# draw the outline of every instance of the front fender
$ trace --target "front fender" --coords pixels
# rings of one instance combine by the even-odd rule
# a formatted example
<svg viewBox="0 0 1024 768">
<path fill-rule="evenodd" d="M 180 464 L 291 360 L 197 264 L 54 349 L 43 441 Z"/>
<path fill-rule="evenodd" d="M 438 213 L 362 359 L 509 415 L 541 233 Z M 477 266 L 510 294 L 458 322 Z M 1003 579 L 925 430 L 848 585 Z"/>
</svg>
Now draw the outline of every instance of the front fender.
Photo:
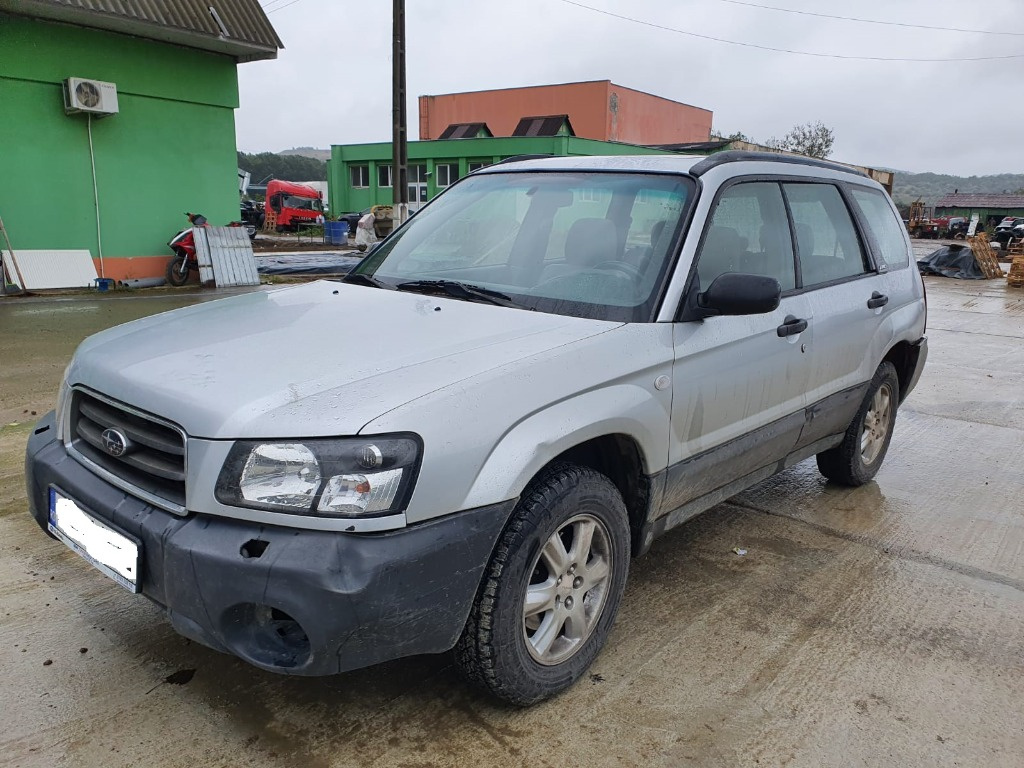
<svg viewBox="0 0 1024 768">
<path fill-rule="evenodd" d="M 459 508 L 481 507 L 480 499 L 508 499 L 518 497 L 532 478 L 546 465 L 565 451 L 589 440 L 608 435 L 623 435 L 632 439 L 638 444 L 644 472 L 649 475 L 664 469 L 667 460 L 671 397 L 654 389 L 653 384 L 647 389 L 638 383 L 613 386 L 584 393 L 546 408 L 521 421 L 508 431 L 489 453 L 475 480 Z"/>
<path fill-rule="evenodd" d="M 583 441 L 609 434 L 626 434 L 639 444 L 647 472 L 659 471 L 667 461 L 672 388 L 657 389 L 654 382 L 661 376 L 671 377 L 673 356 L 671 324 L 628 324 L 527 358 L 514 360 L 424 395 L 380 416 L 362 429 L 364 435 L 408 430 L 421 436 L 425 448 L 419 474 L 406 513 L 407 522 L 415 523 L 477 506 L 480 499 L 492 499 L 495 504 L 516 498 L 539 469 L 563 452 Z"/>
</svg>

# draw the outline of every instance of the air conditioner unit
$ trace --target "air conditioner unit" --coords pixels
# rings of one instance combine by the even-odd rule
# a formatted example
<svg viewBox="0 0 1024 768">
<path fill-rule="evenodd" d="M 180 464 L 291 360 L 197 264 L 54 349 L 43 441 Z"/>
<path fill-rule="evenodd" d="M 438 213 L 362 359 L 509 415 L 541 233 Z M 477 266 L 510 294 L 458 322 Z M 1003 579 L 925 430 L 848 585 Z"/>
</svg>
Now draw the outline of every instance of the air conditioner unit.
<svg viewBox="0 0 1024 768">
<path fill-rule="evenodd" d="M 85 113 L 100 115 L 109 115 L 118 113 L 118 106 L 116 84 L 83 78 L 69 77 L 64 82 L 64 104 L 66 114 Z"/>
</svg>

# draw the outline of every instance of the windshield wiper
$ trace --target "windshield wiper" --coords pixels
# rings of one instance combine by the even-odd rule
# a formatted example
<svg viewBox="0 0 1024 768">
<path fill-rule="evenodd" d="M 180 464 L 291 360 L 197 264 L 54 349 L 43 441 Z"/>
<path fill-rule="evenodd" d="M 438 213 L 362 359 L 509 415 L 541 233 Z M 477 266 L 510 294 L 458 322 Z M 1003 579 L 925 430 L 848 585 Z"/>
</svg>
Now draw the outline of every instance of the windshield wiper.
<svg viewBox="0 0 1024 768">
<path fill-rule="evenodd" d="M 397 290 L 429 293 L 439 291 L 446 293 L 455 298 L 483 301 L 500 306 L 522 309 L 533 309 L 514 301 L 508 296 L 500 292 L 474 285 L 452 280 L 414 280 L 401 283 L 396 286 Z"/>
<path fill-rule="evenodd" d="M 341 279 L 341 282 L 350 283 L 358 283 L 382 289 L 391 290 L 395 290 L 395 287 L 387 283 L 385 283 L 369 275 L 354 272 L 350 272 Z"/>
</svg>

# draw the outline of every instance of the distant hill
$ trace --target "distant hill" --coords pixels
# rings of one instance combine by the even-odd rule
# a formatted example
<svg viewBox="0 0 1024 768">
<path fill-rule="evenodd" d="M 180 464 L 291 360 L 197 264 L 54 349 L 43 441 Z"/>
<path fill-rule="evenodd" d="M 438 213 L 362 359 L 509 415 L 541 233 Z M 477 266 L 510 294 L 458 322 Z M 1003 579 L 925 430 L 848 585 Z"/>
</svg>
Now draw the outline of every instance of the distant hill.
<svg viewBox="0 0 1024 768">
<path fill-rule="evenodd" d="M 893 198 L 898 205 L 905 205 L 920 198 L 929 206 L 934 205 L 938 199 L 957 190 L 962 193 L 1017 193 L 1024 189 L 1024 174 L 1000 174 L 996 175 L 963 177 L 931 173 L 907 173 L 896 170 L 893 194 Z"/>
<path fill-rule="evenodd" d="M 327 167 L 325 161 L 303 155 L 264 152 L 256 154 L 238 153 L 238 168 L 250 172 L 252 183 L 258 185 L 264 183 L 266 179 L 273 178 L 295 181 L 327 181 Z"/>
<path fill-rule="evenodd" d="M 331 153 L 331 149 L 319 149 L 311 147 L 299 147 L 281 151 L 276 154 L 283 156 L 298 156 L 312 158 L 321 161 L 326 161 L 330 159 Z"/>
<path fill-rule="evenodd" d="M 910 173 L 896 170 L 893 197 L 897 205 L 904 206 L 918 199 L 922 199 L 926 205 L 932 206 L 940 198 L 957 190 L 963 193 L 1024 193 L 1024 174 L 1005 174 L 963 177 L 945 174 L 927 173 Z M 259 166 L 253 174 L 254 178 L 273 171 L 279 178 L 300 177 L 310 180 L 326 178 L 326 167 L 322 164 L 330 159 L 331 149 L 319 149 L 311 147 L 297 147 L 272 154 L 282 158 L 283 166 L 269 160 L 270 153 L 244 156 L 251 166 Z M 317 162 L 307 166 L 302 158 Z M 243 157 L 240 152 L 240 167 L 250 169 L 242 163 Z M 254 162 L 258 157 L 261 162 Z"/>
</svg>

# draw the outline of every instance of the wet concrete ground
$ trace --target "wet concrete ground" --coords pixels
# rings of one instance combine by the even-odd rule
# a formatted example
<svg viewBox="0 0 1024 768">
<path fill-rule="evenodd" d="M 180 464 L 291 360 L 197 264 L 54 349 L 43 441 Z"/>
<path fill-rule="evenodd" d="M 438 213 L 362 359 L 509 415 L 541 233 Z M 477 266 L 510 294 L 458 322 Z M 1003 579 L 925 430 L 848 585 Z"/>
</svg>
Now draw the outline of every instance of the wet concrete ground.
<svg viewBox="0 0 1024 768">
<path fill-rule="evenodd" d="M 77 341 L 101 327 L 199 300 L 195 297 L 32 302 L 0 300 L 0 425 L 0 449 L 0 764 L 24 766 L 425 766 L 429 765 L 1020 766 L 1024 760 L 1024 362 L 1024 291 L 1008 290 L 1003 281 L 967 282 L 928 278 L 930 361 L 918 388 L 902 408 L 887 461 L 875 482 L 856 490 L 829 486 L 808 461 L 740 495 L 656 542 L 652 552 L 634 563 L 619 620 L 591 675 L 560 698 L 526 711 L 506 709 L 462 686 L 445 656 L 405 660 L 328 679 L 285 678 L 265 673 L 176 636 L 154 606 L 125 592 L 40 531 L 26 515 L 21 464 L 30 413 L 50 409 L 62 370 Z"/>
</svg>

